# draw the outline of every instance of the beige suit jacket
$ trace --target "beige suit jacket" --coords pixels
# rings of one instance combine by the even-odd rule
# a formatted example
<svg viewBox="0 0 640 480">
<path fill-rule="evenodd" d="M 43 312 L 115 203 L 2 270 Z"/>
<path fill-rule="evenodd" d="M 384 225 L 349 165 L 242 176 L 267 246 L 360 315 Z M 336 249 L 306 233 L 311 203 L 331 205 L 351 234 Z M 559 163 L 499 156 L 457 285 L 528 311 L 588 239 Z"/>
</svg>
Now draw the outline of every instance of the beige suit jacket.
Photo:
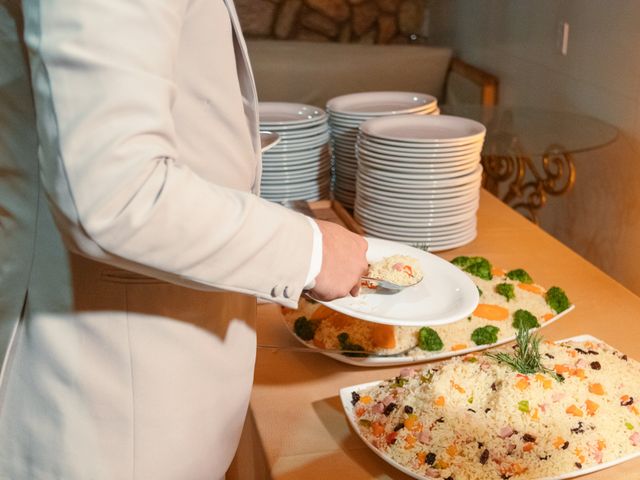
<svg viewBox="0 0 640 480">
<path fill-rule="evenodd" d="M 255 353 L 255 296 L 292 306 L 296 305 L 308 272 L 312 246 L 312 229 L 304 217 L 256 197 L 261 182 L 256 93 L 232 0 L 24 0 L 25 38 L 28 50 L 40 148 L 40 166 L 26 153 L 19 153 L 24 189 L 20 235 L 37 246 L 23 249 L 15 270 L 17 296 L 28 290 L 25 312 L 19 316 L 22 301 L 13 302 L 11 311 L 0 319 L 3 393 L 0 406 L 0 479 L 206 479 L 222 477 L 233 455 L 247 407 Z M 65 257 L 49 224 L 43 198 L 49 200 L 57 225 L 70 251 L 71 283 L 60 259 Z M 28 114 L 14 132 L 31 128 Z M 16 71 L 23 69 L 18 55 L 13 60 Z M 69 307 L 66 293 L 74 295 Z"/>
</svg>

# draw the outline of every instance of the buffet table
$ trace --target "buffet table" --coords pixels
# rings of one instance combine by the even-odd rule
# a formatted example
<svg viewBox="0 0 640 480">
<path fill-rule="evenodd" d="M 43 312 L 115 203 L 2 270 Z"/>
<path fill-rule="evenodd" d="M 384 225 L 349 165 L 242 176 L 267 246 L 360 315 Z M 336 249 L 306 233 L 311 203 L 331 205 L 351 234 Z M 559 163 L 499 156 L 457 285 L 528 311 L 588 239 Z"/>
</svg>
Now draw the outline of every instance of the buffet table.
<svg viewBox="0 0 640 480">
<path fill-rule="evenodd" d="M 337 392 L 342 387 L 395 376 L 400 367 L 381 369 L 365 369 L 344 364 L 319 354 L 259 349 L 249 415 L 238 454 L 227 478 L 256 479 L 268 478 L 279 479 L 405 479 L 409 478 L 380 459 L 364 445 L 350 428 L 341 407 Z M 546 338 L 554 340 L 585 333 L 596 336 L 636 359 L 640 359 L 640 298 L 488 193 L 483 190 L 478 217 L 478 238 L 462 248 L 443 252 L 442 257 L 449 259 L 459 255 L 480 255 L 491 259 L 494 264 L 527 270 L 541 285 L 558 285 L 565 289 L 576 310 L 541 331 Z M 280 316 L 279 306 L 261 305 L 257 328 L 259 344 L 299 345 L 286 330 Z M 640 478 L 640 458 L 583 478 L 587 479 Z"/>
</svg>

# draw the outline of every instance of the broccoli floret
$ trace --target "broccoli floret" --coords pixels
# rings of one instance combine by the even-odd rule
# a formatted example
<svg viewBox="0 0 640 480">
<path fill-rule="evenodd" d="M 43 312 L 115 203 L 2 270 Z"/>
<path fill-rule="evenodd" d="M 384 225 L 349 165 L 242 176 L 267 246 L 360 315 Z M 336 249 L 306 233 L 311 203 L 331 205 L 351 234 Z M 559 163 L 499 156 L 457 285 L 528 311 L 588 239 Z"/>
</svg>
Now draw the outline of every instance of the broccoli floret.
<svg viewBox="0 0 640 480">
<path fill-rule="evenodd" d="M 531 276 L 523 269 L 516 269 L 509 271 L 506 275 L 510 280 L 517 281 L 526 284 L 532 284 L 533 280 Z"/>
<path fill-rule="evenodd" d="M 566 294 L 560 287 L 554 286 L 549 289 L 546 293 L 545 298 L 547 303 L 556 313 L 560 313 L 569 308 L 570 304 L 569 300 Z"/>
<path fill-rule="evenodd" d="M 477 328 L 472 332 L 471 336 L 471 340 L 477 345 L 481 345 L 492 344 L 497 342 L 497 335 L 499 331 L 499 328 L 491 325 L 486 326 Z"/>
<path fill-rule="evenodd" d="M 418 337 L 418 345 L 422 350 L 431 351 L 437 351 L 441 350 L 444 346 L 443 342 L 437 332 L 433 329 L 429 327 L 423 327 L 419 330 Z"/>
<path fill-rule="evenodd" d="M 353 351 L 364 351 L 364 349 L 361 345 L 352 343 L 349 340 L 349 336 L 347 332 L 343 332 L 337 335 L 337 337 L 340 345 L 340 349 L 349 351 L 348 353 L 344 353 L 345 356 L 358 357 L 365 357 L 368 355 L 364 353 L 361 354 L 359 353 L 353 353 Z"/>
<path fill-rule="evenodd" d="M 318 326 L 317 322 L 310 321 L 306 317 L 302 316 L 295 320 L 294 325 L 294 330 L 295 334 L 303 340 L 308 341 L 313 340 L 316 331 Z"/>
<path fill-rule="evenodd" d="M 517 329 L 522 328 L 527 330 L 533 328 L 541 326 L 535 316 L 528 311 L 523 309 L 519 309 L 514 313 L 513 318 L 512 326 Z"/>
<path fill-rule="evenodd" d="M 508 301 L 515 298 L 514 287 L 512 284 L 505 283 L 501 283 L 496 285 L 495 289 L 497 293 L 505 297 L 507 301 Z"/>
<path fill-rule="evenodd" d="M 486 280 L 492 280 L 492 275 L 491 271 L 492 269 L 491 263 L 485 258 L 481 257 L 472 257 L 460 256 L 453 259 L 451 262 L 466 272 Z"/>
</svg>

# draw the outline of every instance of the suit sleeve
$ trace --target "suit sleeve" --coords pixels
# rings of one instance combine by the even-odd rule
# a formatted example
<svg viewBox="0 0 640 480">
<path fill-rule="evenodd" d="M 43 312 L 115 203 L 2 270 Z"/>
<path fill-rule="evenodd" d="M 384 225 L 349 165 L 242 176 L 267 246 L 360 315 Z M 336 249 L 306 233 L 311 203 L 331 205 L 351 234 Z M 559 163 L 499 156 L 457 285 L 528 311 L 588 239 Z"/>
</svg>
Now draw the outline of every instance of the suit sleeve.
<svg viewBox="0 0 640 480">
<path fill-rule="evenodd" d="M 178 156 L 171 110 L 176 92 L 174 80 L 175 59 L 187 2 L 182 0 L 84 0 L 25 0 L 25 37 L 29 51 L 41 149 L 42 179 L 55 215 L 71 248 L 86 256 L 161 279 L 198 288 L 230 290 L 270 299 L 294 307 L 303 287 L 309 269 L 314 232 L 305 217 L 252 195 L 208 182 L 184 164 Z"/>
</svg>

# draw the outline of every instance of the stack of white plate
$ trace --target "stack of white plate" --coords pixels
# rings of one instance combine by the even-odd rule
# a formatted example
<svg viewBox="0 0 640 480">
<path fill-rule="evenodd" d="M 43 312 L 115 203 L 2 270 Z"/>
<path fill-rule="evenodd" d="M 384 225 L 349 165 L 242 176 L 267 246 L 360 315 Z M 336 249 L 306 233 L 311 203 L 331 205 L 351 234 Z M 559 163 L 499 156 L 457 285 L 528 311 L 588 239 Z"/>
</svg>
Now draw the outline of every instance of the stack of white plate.
<svg viewBox="0 0 640 480">
<path fill-rule="evenodd" d="M 355 147 L 359 126 L 363 122 L 376 117 L 403 114 L 415 114 L 419 115 L 438 114 L 437 99 L 432 96 L 420 93 L 406 92 L 363 92 L 335 97 L 327 102 L 327 110 L 329 114 L 334 168 L 334 195 L 345 207 L 352 209 L 354 205 L 356 191 L 355 186 L 357 163 Z"/>
<path fill-rule="evenodd" d="M 476 237 L 476 214 L 478 207 L 482 173 L 480 157 L 486 130 L 482 124 L 465 118 L 444 115 L 432 116 L 403 115 L 369 120 L 361 125 L 357 148 L 358 164 L 355 218 L 369 235 L 403 242 L 436 251 L 454 248 L 470 242 Z"/>
<path fill-rule="evenodd" d="M 289 200 L 306 200 L 311 201 L 329 197 L 331 176 L 331 161 L 328 140 L 329 142 L 328 117 L 324 110 L 314 106 L 301 104 L 280 102 L 260 102 L 259 107 L 260 129 L 277 133 L 280 137 L 280 142 L 262 155 L 263 167 L 261 185 L 261 196 L 271 201 L 282 202 Z"/>
</svg>

